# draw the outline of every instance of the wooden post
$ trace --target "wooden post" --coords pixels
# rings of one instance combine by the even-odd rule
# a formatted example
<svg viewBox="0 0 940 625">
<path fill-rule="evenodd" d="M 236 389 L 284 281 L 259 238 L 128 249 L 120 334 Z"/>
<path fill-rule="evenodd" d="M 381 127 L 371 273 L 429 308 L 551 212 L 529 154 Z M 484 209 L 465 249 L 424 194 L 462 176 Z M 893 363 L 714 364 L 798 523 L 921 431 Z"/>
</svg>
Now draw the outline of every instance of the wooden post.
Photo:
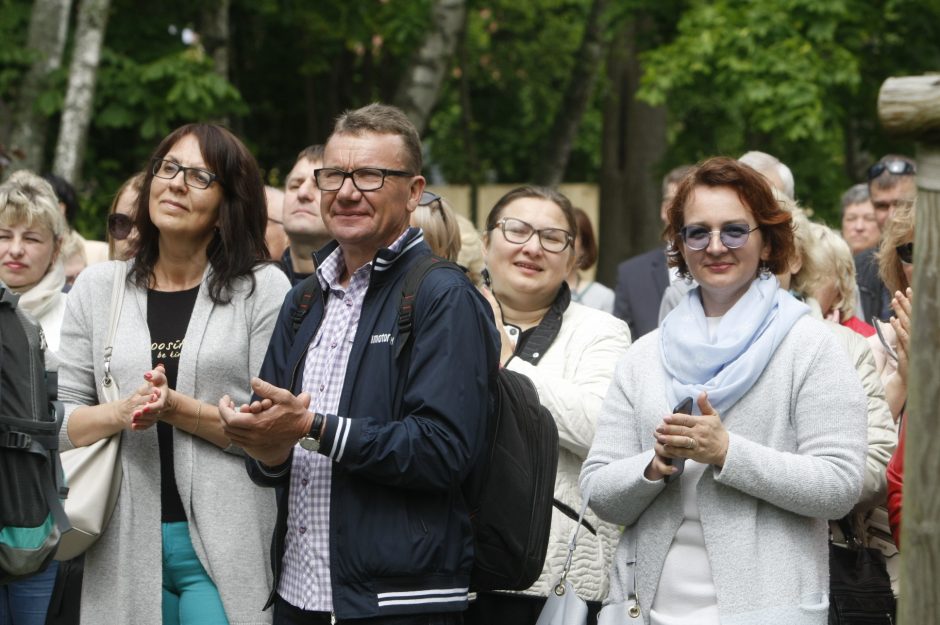
<svg viewBox="0 0 940 625">
<path fill-rule="evenodd" d="M 940 622 L 940 497 L 940 378 L 936 365 L 940 356 L 940 217 L 940 75 L 887 79 L 879 94 L 879 118 L 887 131 L 912 137 L 917 141 L 918 193 L 916 205 L 915 254 L 913 285 L 912 351 L 909 371 L 907 429 L 904 468 L 901 568 L 901 592 L 898 615 L 900 625 L 918 625 Z"/>
</svg>

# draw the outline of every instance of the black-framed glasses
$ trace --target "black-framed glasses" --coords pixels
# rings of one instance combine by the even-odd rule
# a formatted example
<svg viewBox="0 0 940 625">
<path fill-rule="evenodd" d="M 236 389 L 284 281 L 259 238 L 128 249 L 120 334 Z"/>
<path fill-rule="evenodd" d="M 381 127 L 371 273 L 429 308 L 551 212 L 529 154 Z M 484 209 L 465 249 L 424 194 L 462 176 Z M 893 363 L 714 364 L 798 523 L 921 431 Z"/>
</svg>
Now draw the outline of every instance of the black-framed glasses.
<svg viewBox="0 0 940 625">
<path fill-rule="evenodd" d="M 549 228 L 537 229 L 525 221 L 513 218 L 503 218 L 496 223 L 494 228 L 500 228 L 507 242 L 515 244 L 523 244 L 529 241 L 537 233 L 540 246 L 545 252 L 558 253 L 562 252 L 574 243 L 574 237 L 566 230 L 559 228 Z"/>
<path fill-rule="evenodd" d="M 131 217 L 125 214 L 119 213 L 108 214 L 107 222 L 107 226 L 109 234 L 113 240 L 124 240 L 129 236 L 134 225 Z"/>
<path fill-rule="evenodd" d="M 892 160 L 880 161 L 871 166 L 868 171 L 868 182 L 872 181 L 886 171 L 895 175 L 908 176 L 912 176 L 916 174 L 916 167 L 913 163 L 899 159 L 890 159 Z"/>
<path fill-rule="evenodd" d="M 174 179 L 182 170 L 185 184 L 196 189 L 205 189 L 218 179 L 217 175 L 201 168 L 189 167 L 183 166 L 174 161 L 154 157 L 153 162 L 152 172 L 154 176 L 164 179 Z"/>
<path fill-rule="evenodd" d="M 746 244 L 750 233 L 759 228 L 759 226 L 750 227 L 747 223 L 733 223 L 724 225 L 718 230 L 710 230 L 703 226 L 697 225 L 685 226 L 680 231 L 680 235 L 686 245 L 690 250 L 699 251 L 707 248 L 711 241 L 713 236 L 717 234 L 722 244 L 729 249 L 737 249 Z"/>
<path fill-rule="evenodd" d="M 896 246 L 895 250 L 901 262 L 909 265 L 913 264 L 913 257 L 914 251 L 913 246 L 913 242 L 910 242 Z"/>
<path fill-rule="evenodd" d="M 340 189 L 347 178 L 351 178 L 355 188 L 361 192 L 374 191 L 381 189 L 387 176 L 412 177 L 416 174 L 398 170 L 379 168 L 360 168 L 350 172 L 333 168 L 321 168 L 314 171 L 315 178 L 320 191 L 336 191 Z"/>
<path fill-rule="evenodd" d="M 430 191 L 426 190 L 423 191 L 418 203 L 419 206 L 430 206 L 433 208 L 435 204 L 439 207 L 440 206 L 441 196 L 438 195 Z"/>
</svg>

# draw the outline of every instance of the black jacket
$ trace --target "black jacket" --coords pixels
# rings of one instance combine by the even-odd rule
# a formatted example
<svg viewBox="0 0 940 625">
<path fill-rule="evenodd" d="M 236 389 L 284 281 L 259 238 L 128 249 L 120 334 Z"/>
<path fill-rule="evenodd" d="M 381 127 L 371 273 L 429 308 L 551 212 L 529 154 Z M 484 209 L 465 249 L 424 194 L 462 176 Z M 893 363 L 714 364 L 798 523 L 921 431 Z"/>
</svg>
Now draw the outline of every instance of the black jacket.
<svg viewBox="0 0 940 625">
<path fill-rule="evenodd" d="M 407 372 L 394 356 L 401 285 L 407 270 L 419 257 L 431 253 L 420 232 L 413 228 L 400 254 L 381 249 L 376 256 L 346 374 L 338 415 L 328 415 L 320 452 L 333 460 L 330 511 L 330 558 L 333 606 L 338 619 L 354 619 L 399 614 L 465 610 L 473 555 L 471 525 L 460 486 L 483 448 L 490 376 L 498 367 L 499 341 L 489 306 L 465 276 L 452 270 L 429 272 L 416 298 L 412 349 Z M 295 338 L 290 335 L 295 296 L 293 289 L 286 297 L 259 377 L 300 394 L 306 354 L 321 322 L 325 303 L 323 292 L 316 297 Z M 274 469 L 249 461 L 249 471 L 256 484 L 278 487 L 278 516 L 272 553 L 276 585 L 280 577 L 288 510 L 291 460 Z M 401 407 L 392 406 L 399 382 L 403 383 Z M 335 247 L 335 242 L 317 254 L 318 265 Z"/>
</svg>

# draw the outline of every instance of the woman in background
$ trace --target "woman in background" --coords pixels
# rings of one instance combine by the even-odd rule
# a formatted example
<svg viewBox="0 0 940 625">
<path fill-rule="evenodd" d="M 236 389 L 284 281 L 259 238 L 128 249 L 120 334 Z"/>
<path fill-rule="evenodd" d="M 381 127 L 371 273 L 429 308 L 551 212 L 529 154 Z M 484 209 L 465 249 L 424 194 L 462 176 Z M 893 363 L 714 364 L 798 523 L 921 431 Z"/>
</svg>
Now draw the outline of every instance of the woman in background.
<svg viewBox="0 0 940 625">
<path fill-rule="evenodd" d="M 596 420 L 615 365 L 631 344 L 628 326 L 615 317 L 572 301 L 566 278 L 576 263 L 573 246 L 579 229 L 570 200 L 556 190 L 539 187 L 520 187 L 504 195 L 487 215 L 484 252 L 492 290 L 483 290 L 492 305 L 501 337 L 501 365 L 532 380 L 541 402 L 553 416 L 559 433 L 559 451 L 549 543 L 542 574 L 530 588 L 519 593 L 480 593 L 468 612 L 466 622 L 472 625 L 534 625 L 549 593 L 560 578 L 568 552 L 568 541 L 576 524 L 582 501 L 576 479 L 594 435 Z M 578 595 L 589 603 L 589 623 L 593 623 L 607 593 L 606 576 L 618 532 L 615 526 L 601 522 L 588 510 L 569 577 Z"/>
<path fill-rule="evenodd" d="M 109 210 L 107 225 L 109 260 L 128 260 L 134 255 L 138 237 L 138 232 L 134 224 L 140 191 L 145 177 L 145 173 L 138 173 L 126 180 L 115 195 Z"/>
<path fill-rule="evenodd" d="M 598 249 L 591 221 L 586 212 L 579 208 L 574 208 L 578 231 L 574 247 L 576 263 L 566 278 L 573 300 L 587 306 L 612 314 L 614 305 L 615 296 L 614 291 L 596 281 L 585 279 L 582 274 L 595 265 L 598 257 Z"/>
<path fill-rule="evenodd" d="M 13 173 L 0 187 L 0 280 L 7 288 L 21 295 L 17 306 L 38 320 L 49 349 L 57 351 L 66 297 L 62 290 L 65 283 L 65 273 L 61 258 L 61 246 L 68 227 L 60 211 L 55 193 L 47 181 L 25 169 Z M 44 625 L 59 563 L 54 560 L 44 571 L 28 578 L 0 586 L 0 625 Z"/>
</svg>

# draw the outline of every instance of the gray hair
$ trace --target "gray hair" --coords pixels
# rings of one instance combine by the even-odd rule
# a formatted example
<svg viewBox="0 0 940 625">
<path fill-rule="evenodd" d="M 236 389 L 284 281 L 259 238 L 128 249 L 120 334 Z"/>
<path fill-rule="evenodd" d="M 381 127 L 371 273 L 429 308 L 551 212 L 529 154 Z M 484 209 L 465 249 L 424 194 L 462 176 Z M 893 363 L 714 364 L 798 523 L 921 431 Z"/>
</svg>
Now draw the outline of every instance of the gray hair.
<svg viewBox="0 0 940 625">
<path fill-rule="evenodd" d="M 780 179 L 784 187 L 781 191 L 789 198 L 795 199 L 795 184 L 793 174 L 789 167 L 784 164 L 777 158 L 767 153 L 759 151 L 748 151 L 737 160 L 745 164 L 763 174 L 773 173 Z"/>
<path fill-rule="evenodd" d="M 850 206 L 863 203 L 870 199 L 869 189 L 867 184 L 863 183 L 852 185 L 841 197 L 841 215 L 844 216 L 845 210 Z"/>
</svg>

